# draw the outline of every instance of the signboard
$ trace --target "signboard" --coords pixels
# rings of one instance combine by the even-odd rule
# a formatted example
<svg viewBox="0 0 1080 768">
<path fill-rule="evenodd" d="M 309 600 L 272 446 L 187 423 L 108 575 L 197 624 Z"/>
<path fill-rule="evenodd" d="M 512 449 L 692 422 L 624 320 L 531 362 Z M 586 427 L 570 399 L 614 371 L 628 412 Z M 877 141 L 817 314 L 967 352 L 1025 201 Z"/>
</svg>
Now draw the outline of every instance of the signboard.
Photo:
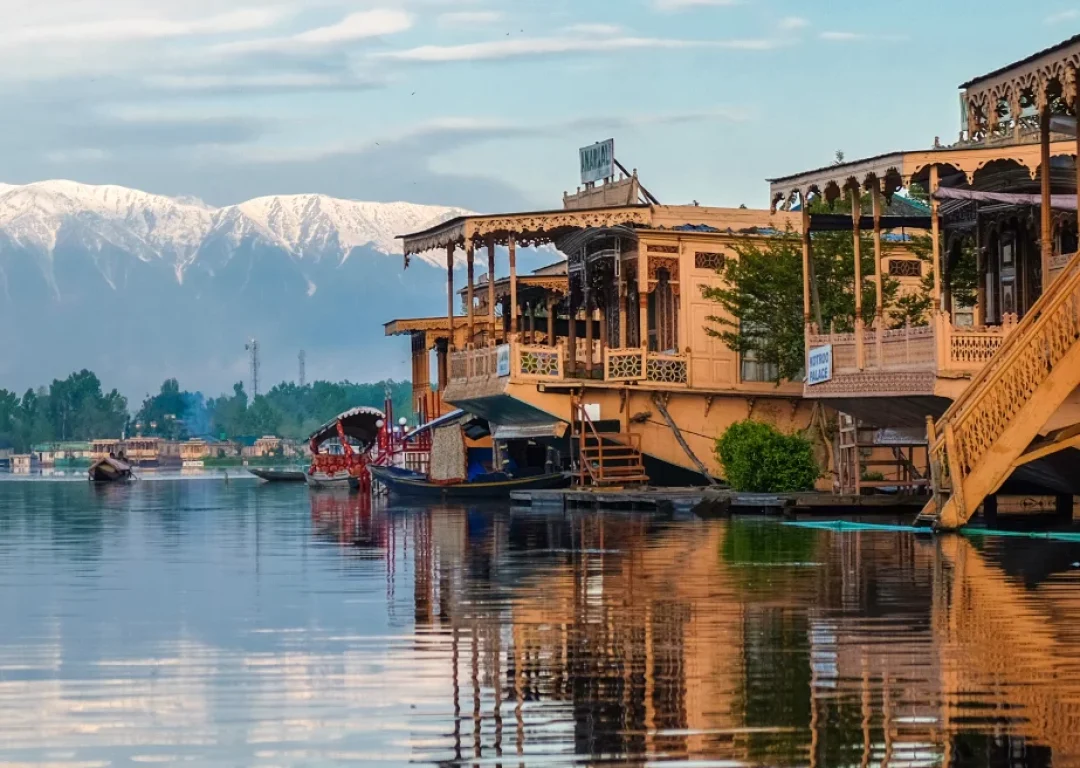
<svg viewBox="0 0 1080 768">
<path fill-rule="evenodd" d="M 831 344 L 810 349 L 807 380 L 807 385 L 815 385 L 831 380 L 833 368 Z"/>
<path fill-rule="evenodd" d="M 510 345 L 501 345 L 496 348 L 496 373 L 497 377 L 506 377 L 510 375 L 511 366 L 510 362 L 511 358 L 510 349 Z"/>
<path fill-rule="evenodd" d="M 614 139 L 609 139 L 580 149 L 581 183 L 590 183 L 614 177 L 615 173 L 614 158 Z"/>
</svg>

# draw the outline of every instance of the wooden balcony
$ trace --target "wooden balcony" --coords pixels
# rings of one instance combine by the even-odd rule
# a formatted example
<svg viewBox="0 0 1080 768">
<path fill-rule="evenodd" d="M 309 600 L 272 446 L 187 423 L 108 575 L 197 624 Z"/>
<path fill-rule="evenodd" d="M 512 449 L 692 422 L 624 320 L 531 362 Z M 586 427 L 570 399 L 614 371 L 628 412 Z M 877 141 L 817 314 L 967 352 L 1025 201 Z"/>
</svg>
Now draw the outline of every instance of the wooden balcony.
<svg viewBox="0 0 1080 768">
<path fill-rule="evenodd" d="M 531 345 L 515 341 L 510 344 L 452 353 L 450 357 L 449 368 L 450 383 L 454 385 L 505 379 L 512 383 L 589 381 L 615 383 L 641 383 L 654 385 L 658 388 L 689 388 L 691 381 L 690 360 L 688 356 L 657 353 L 640 348 L 604 350 L 602 356 L 595 352 L 591 376 L 587 371 L 584 348 L 579 346 L 576 369 L 572 372 L 567 369 L 568 354 L 563 340 L 557 346 Z"/>
<path fill-rule="evenodd" d="M 958 327 L 953 325 L 947 312 L 935 314 L 930 325 L 917 327 L 860 329 L 853 333 L 807 333 L 808 356 L 812 350 L 828 345 L 832 346 L 832 378 L 826 382 L 804 386 L 805 397 L 812 398 L 898 397 L 913 395 L 955 397 L 971 377 L 983 369 L 1017 325 L 1014 315 L 1002 326 Z"/>
</svg>

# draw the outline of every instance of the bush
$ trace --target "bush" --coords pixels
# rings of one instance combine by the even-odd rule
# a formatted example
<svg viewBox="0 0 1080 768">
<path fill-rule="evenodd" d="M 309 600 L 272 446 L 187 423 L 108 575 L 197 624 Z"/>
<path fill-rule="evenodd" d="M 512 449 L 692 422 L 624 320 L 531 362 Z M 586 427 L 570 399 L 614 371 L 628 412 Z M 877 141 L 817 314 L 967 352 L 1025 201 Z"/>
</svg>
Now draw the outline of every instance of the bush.
<svg viewBox="0 0 1080 768">
<path fill-rule="evenodd" d="M 716 453 L 724 469 L 727 482 L 736 490 L 745 492 L 776 493 L 811 490 L 821 472 L 814 458 L 812 442 L 800 435 L 785 435 L 771 425 L 746 419 L 731 425 L 717 442 Z"/>
</svg>

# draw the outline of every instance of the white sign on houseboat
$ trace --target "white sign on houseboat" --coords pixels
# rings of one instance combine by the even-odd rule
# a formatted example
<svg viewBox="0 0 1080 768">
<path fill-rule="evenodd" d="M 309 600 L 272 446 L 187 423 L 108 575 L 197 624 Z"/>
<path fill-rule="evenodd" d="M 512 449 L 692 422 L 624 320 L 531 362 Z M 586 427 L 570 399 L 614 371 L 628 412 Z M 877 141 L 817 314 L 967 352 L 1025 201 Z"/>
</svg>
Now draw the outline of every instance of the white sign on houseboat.
<svg viewBox="0 0 1080 768">
<path fill-rule="evenodd" d="M 832 345 L 824 345 L 810 349 L 807 373 L 807 385 L 815 385 L 829 381 L 832 377 L 833 368 Z"/>
<path fill-rule="evenodd" d="M 511 365 L 510 345 L 501 345 L 496 348 L 496 375 L 499 377 L 505 377 L 510 375 Z"/>
<path fill-rule="evenodd" d="M 614 158 L 614 139 L 610 139 L 580 149 L 581 180 L 584 184 L 614 177 L 615 173 Z"/>
</svg>

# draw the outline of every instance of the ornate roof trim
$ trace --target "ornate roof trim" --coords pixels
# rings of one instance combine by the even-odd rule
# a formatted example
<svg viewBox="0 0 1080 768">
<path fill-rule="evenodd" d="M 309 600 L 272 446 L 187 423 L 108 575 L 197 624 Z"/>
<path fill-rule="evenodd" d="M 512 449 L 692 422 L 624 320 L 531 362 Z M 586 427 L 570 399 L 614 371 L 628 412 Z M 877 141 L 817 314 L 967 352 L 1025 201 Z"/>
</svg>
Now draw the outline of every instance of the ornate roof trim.
<svg viewBox="0 0 1080 768">
<path fill-rule="evenodd" d="M 409 334 L 416 332 L 439 331 L 444 333 L 448 331 L 448 319 L 445 315 L 441 317 L 395 319 L 384 323 L 384 335 L 393 336 Z M 454 321 L 454 329 L 461 328 L 467 326 L 467 317 L 455 316 Z"/>
</svg>

